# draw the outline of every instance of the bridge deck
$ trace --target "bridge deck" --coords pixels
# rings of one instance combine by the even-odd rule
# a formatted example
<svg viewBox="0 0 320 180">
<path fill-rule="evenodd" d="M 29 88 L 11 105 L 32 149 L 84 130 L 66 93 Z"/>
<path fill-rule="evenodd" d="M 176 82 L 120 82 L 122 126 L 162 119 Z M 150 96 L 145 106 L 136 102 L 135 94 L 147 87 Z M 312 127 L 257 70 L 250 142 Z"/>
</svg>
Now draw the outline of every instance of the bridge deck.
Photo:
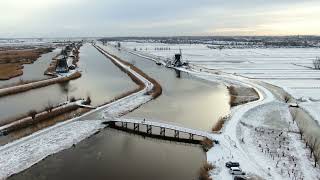
<svg viewBox="0 0 320 180">
<path fill-rule="evenodd" d="M 129 119 L 122 118 L 118 119 L 111 119 L 106 121 L 109 122 L 119 122 L 137 124 L 142 125 L 146 125 L 163 128 L 174 130 L 185 133 L 192 134 L 197 136 L 211 138 L 212 136 L 212 134 L 208 132 L 199 130 L 197 130 L 190 128 L 183 127 L 179 125 L 170 124 L 170 122 L 158 122 L 145 120 L 135 119 Z"/>
</svg>

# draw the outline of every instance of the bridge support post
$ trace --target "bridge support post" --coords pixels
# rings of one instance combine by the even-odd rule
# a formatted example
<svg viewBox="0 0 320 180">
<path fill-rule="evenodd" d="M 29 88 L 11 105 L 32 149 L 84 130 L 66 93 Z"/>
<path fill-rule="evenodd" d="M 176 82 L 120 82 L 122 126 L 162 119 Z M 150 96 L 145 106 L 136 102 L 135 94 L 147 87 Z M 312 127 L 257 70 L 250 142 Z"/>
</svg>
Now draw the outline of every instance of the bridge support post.
<svg viewBox="0 0 320 180">
<path fill-rule="evenodd" d="M 192 140 L 194 139 L 194 135 L 190 133 L 189 134 L 189 139 Z"/>
<path fill-rule="evenodd" d="M 179 139 L 179 132 L 180 131 L 176 130 L 174 132 L 174 137 Z"/>
<path fill-rule="evenodd" d="M 127 122 L 121 122 L 121 124 L 122 128 L 126 128 L 127 130 Z"/>
<path fill-rule="evenodd" d="M 160 128 L 160 134 L 161 136 L 165 136 L 165 128 L 161 127 Z"/>
<path fill-rule="evenodd" d="M 151 125 L 147 125 L 147 134 L 152 134 L 152 126 Z"/>
<path fill-rule="evenodd" d="M 139 124 L 138 123 L 134 123 L 134 131 L 139 131 Z"/>
</svg>

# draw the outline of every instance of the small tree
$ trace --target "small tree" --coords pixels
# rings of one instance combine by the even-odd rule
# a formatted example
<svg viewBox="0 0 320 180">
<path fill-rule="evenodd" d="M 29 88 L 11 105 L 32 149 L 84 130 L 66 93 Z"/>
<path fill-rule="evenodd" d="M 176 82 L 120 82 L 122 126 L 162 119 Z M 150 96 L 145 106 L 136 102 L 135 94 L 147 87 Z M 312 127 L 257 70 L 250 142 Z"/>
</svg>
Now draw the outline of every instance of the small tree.
<svg viewBox="0 0 320 180">
<path fill-rule="evenodd" d="M 35 119 L 35 118 L 37 114 L 38 113 L 34 110 L 30 110 L 28 114 L 34 121 Z"/>
<path fill-rule="evenodd" d="M 45 109 L 47 112 L 51 112 L 53 110 L 53 106 L 50 101 L 49 103 L 48 101 L 48 104 L 45 108 Z"/>
<path fill-rule="evenodd" d="M 285 95 L 284 98 L 285 103 L 288 103 L 290 100 L 290 96 L 289 95 Z"/>
<path fill-rule="evenodd" d="M 316 57 L 315 61 L 314 59 L 313 62 L 314 68 L 318 70 L 320 69 L 320 57 Z"/>
<path fill-rule="evenodd" d="M 90 105 L 92 101 L 90 97 L 91 96 L 87 96 L 87 98 L 85 102 L 86 105 Z"/>
<path fill-rule="evenodd" d="M 70 102 L 75 102 L 76 100 L 74 96 L 71 96 L 70 98 Z"/>
</svg>

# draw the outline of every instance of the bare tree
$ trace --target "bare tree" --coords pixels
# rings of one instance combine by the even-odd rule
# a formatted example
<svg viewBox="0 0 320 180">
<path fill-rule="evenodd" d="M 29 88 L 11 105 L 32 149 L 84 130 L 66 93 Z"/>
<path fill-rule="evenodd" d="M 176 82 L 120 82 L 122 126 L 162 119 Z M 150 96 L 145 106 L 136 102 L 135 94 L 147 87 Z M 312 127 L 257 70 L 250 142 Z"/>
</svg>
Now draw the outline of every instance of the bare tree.
<svg viewBox="0 0 320 180">
<path fill-rule="evenodd" d="M 319 70 L 320 68 L 320 57 L 316 57 L 315 61 L 314 59 L 313 62 L 314 68 Z"/>
<path fill-rule="evenodd" d="M 30 110 L 28 114 L 34 121 L 35 119 L 35 118 L 37 114 L 38 113 L 34 110 Z"/>
<path fill-rule="evenodd" d="M 45 109 L 47 112 L 51 112 L 53 110 L 53 106 L 51 102 L 49 101 L 48 100 L 48 104 L 45 108 Z"/>
<path fill-rule="evenodd" d="M 85 103 L 83 104 L 90 105 L 92 101 L 90 96 L 88 95 L 85 102 L 83 102 Z"/>
</svg>

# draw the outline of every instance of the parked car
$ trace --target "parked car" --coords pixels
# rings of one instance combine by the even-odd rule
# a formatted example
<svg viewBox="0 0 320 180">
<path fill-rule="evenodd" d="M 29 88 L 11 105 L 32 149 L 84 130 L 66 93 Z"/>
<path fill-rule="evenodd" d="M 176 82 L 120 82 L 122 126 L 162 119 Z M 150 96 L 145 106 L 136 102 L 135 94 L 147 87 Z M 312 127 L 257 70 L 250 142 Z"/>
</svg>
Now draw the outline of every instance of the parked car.
<svg viewBox="0 0 320 180">
<path fill-rule="evenodd" d="M 232 162 L 230 161 L 225 164 L 225 166 L 229 168 L 234 167 L 238 167 L 241 165 L 237 162 Z"/>
<path fill-rule="evenodd" d="M 229 171 L 230 174 L 235 175 L 245 175 L 245 171 L 244 173 L 239 167 L 231 167 Z"/>
<path fill-rule="evenodd" d="M 238 176 L 234 176 L 234 180 L 246 180 L 248 179 L 243 176 L 236 175 Z"/>
</svg>

